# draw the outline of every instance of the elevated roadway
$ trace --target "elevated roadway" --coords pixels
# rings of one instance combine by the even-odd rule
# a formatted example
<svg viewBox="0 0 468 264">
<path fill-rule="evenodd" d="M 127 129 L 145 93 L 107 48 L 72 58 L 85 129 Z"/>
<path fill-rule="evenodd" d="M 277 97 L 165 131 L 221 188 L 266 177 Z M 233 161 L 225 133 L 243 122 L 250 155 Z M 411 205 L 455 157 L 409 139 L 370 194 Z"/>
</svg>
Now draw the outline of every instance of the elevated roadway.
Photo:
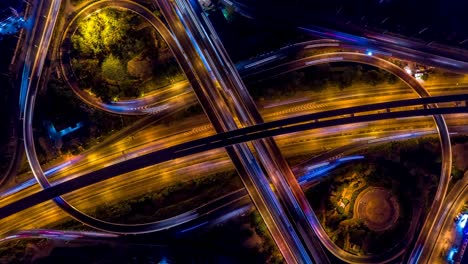
<svg viewBox="0 0 468 264">
<path fill-rule="evenodd" d="M 249 163 L 258 162 L 254 167 L 263 168 L 263 171 L 257 169 L 255 173 L 247 174 L 249 179 L 244 178 L 244 182 L 251 181 L 254 187 L 263 198 L 267 208 L 264 212 L 260 211 L 263 218 L 268 214 L 273 216 L 272 224 L 267 220 L 267 226 L 271 231 L 274 224 L 279 228 L 281 233 L 277 235 L 273 230 L 272 236 L 278 245 L 287 262 L 309 263 L 313 260 L 322 263 L 328 263 L 329 261 L 318 240 L 307 220 L 307 214 L 311 209 L 292 172 L 276 144 L 271 138 L 266 138 L 251 142 L 259 158 L 250 154 Z M 198 55 L 203 57 L 204 66 L 212 75 L 212 79 L 221 86 L 216 90 L 211 88 L 209 94 L 219 93 L 219 97 L 213 98 L 214 106 L 219 105 L 221 101 L 231 109 L 229 118 L 224 111 L 219 111 L 228 120 L 231 116 L 238 120 L 243 127 L 265 122 L 264 121 L 229 57 L 207 17 L 201 10 L 196 1 L 176 1 L 174 6 L 180 19 L 192 36 L 191 41 L 193 45 L 198 46 Z M 286 247 L 282 247 L 282 239 L 288 241 Z M 235 122 L 229 122 L 232 124 L 228 129 L 236 128 Z M 274 187 L 275 193 L 272 193 L 271 183 Z M 254 199 L 254 204 L 260 201 Z"/>
<path fill-rule="evenodd" d="M 68 209 L 73 210 L 70 206 Z M 64 202 L 63 200 L 62 203 Z M 62 205 L 65 206 L 67 205 Z M 128 3 L 127 2 L 127 4 L 128 4 Z M 166 35 L 166 37 L 167 37 L 167 36 Z M 80 217 L 81 217 L 81 216 L 80 215 Z"/>
<path fill-rule="evenodd" d="M 468 73 L 468 52 L 462 50 L 442 48 L 435 46 L 422 43 L 395 36 L 390 34 L 381 34 L 364 29 L 353 28 L 357 34 L 346 33 L 331 29 L 314 25 L 300 23 L 296 24 L 297 28 L 301 31 L 320 38 L 334 39 L 342 41 L 349 44 L 358 45 L 364 48 L 380 52 L 386 53 L 392 56 L 416 62 L 421 64 L 428 65 L 457 72 L 464 73 Z M 259 10 L 254 10 L 250 7 L 235 0 L 222 0 L 223 3 L 234 8 L 242 15 L 251 19 L 256 19 L 256 13 Z M 280 21 L 275 19 L 270 19 L 264 22 L 275 24 Z"/>
<path fill-rule="evenodd" d="M 72 68 L 72 63 L 70 55 L 72 44 L 71 40 L 81 22 L 93 13 L 106 8 L 117 8 L 136 13 L 148 22 L 166 41 L 172 38 L 172 34 L 167 29 L 166 25 L 147 8 L 135 2 L 124 0 L 116 1 L 104 0 L 92 3 L 86 6 L 77 13 L 66 27 L 61 37 L 59 52 L 60 64 L 60 72 L 61 76 L 76 95 L 84 102 L 98 109 L 115 114 L 138 115 L 147 115 L 171 107 L 175 104 L 191 105 L 196 103 L 196 99 L 191 89 L 189 82 L 183 81 L 164 87 L 141 98 L 121 100 L 120 101 L 107 103 L 83 90 L 79 86 L 77 78 Z M 169 45 L 174 42 L 169 41 Z"/>
<path fill-rule="evenodd" d="M 315 115 L 315 116 L 311 119 L 315 121 L 316 120 L 320 117 L 323 118 L 327 117 L 327 115 Z M 435 102 L 433 101 L 438 99 L 432 98 L 425 98 L 423 99 L 412 99 L 415 100 L 428 100 L 428 102 Z M 434 110 L 438 110 L 436 109 L 422 109 L 422 111 Z M 370 108 L 364 107 L 362 110 L 369 110 L 373 108 Z M 465 98 L 458 97 L 455 99 L 459 100 L 463 100 Z M 344 123 L 341 120 L 337 122 L 339 124 Z M 339 114 L 346 114 L 346 112 L 339 112 Z M 381 105 L 386 108 L 390 105 Z M 245 134 L 246 132 L 244 131 L 239 134 Z M 220 142 L 226 142 L 226 140 L 224 140 Z M 353 117 L 355 118 L 359 117 L 357 116 Z M 332 113 L 334 112 L 332 111 L 331 111 Z M 328 115 L 329 117 L 330 115 L 330 114 Z M 262 137 L 261 134 L 260 137 Z M 415 111 L 417 110 L 412 110 Z M 328 121 L 323 121 L 326 122 Z M 452 97 L 451 99 L 453 99 Z"/>
<path fill-rule="evenodd" d="M 357 62 L 374 66 L 387 71 L 395 75 L 401 80 L 409 85 L 419 96 L 424 97 L 430 96 L 426 89 L 416 80 L 402 69 L 392 63 L 376 57 L 358 53 L 344 52 L 336 52 L 311 56 L 306 58 L 283 64 L 260 71 L 250 77 L 255 77 L 260 79 L 281 74 L 298 69 L 320 64 L 334 62 Z M 436 219 L 441 212 L 442 207 L 442 203 L 448 187 L 449 178 L 451 174 L 452 161 L 450 140 L 447 127 L 443 116 L 433 116 L 441 136 L 441 145 L 443 153 L 441 175 L 438 189 L 429 214 L 416 243 L 415 250 L 413 251 L 411 259 L 416 260 L 426 241 L 428 236 L 431 232 L 434 224 L 434 219 Z M 334 252 L 340 251 L 335 244 L 329 243 L 324 245 L 331 251 Z M 343 260 L 348 261 L 354 257 L 350 253 L 342 252 L 343 256 L 347 255 L 347 257 L 342 257 Z M 311 219 L 313 219 L 314 223 L 314 227 L 321 228 L 316 217 Z"/>
<path fill-rule="evenodd" d="M 453 219 L 459 214 L 463 206 L 468 200 L 468 173 L 465 173 L 464 177 L 455 183 L 444 202 L 444 211 L 439 219 L 438 218 L 435 224 L 436 228 L 433 229 L 436 231 L 431 233 L 427 243 L 425 246 L 425 250 L 418 259 L 419 263 L 444 263 L 448 254 L 450 247 L 452 246 L 450 242 L 454 238 L 449 234 L 452 232 L 456 232 L 456 224 Z"/>
<path fill-rule="evenodd" d="M 435 112 L 435 111 L 434 110 L 434 112 Z"/>
<path fill-rule="evenodd" d="M 100 241 L 111 238 L 116 238 L 120 236 L 114 234 L 97 232 L 83 231 L 52 230 L 46 229 L 34 229 L 32 230 L 25 230 L 15 231 L 1 238 L 0 239 L 0 243 L 4 243 L 16 240 L 37 238 L 38 239 L 48 239 L 68 241 L 74 240 L 89 241 Z"/>
<path fill-rule="evenodd" d="M 422 64 L 441 68 L 460 73 L 468 73 L 468 52 L 454 52 L 426 45 L 394 36 L 366 31 L 362 31 L 362 35 L 358 36 L 317 26 L 308 25 L 299 27 L 300 30 L 318 37 L 331 38 L 352 44 L 356 44 L 365 47 L 370 50 L 378 51 L 389 54 L 393 56 L 412 61 Z"/>
<path fill-rule="evenodd" d="M 230 92 L 236 91 L 229 79 L 225 78 L 223 68 L 219 67 L 222 63 L 212 46 L 208 45 L 198 22 L 189 5 L 185 2 L 172 3 L 168 1 L 157 1 L 157 3 L 181 45 L 190 62 L 194 64 L 191 71 L 199 77 L 200 87 L 194 86 L 194 90 L 210 121 L 218 133 L 232 130 L 237 128 L 235 117 L 242 122 L 243 118 L 238 117 L 246 113 L 233 111 L 227 99 L 231 97 L 225 93 L 224 89 L 234 89 Z M 285 209 L 269 185 L 268 181 L 261 167 L 261 162 L 255 157 L 247 144 L 240 144 L 226 149 L 245 186 L 286 261 L 303 263 L 311 262 L 305 250 L 301 241 L 289 220 L 286 216 Z M 229 67 L 230 63 L 223 65 Z"/>
<path fill-rule="evenodd" d="M 274 121 L 250 127 L 240 129 L 184 143 L 122 162 L 99 170 L 68 181 L 57 184 L 51 187 L 52 189 L 46 192 L 50 195 L 48 198 L 74 190 L 74 188 L 83 187 L 89 184 L 95 183 L 117 175 L 111 174 L 120 174 L 141 167 L 175 158 L 225 146 L 268 136 L 275 136 L 284 133 L 291 133 L 302 130 L 341 124 L 376 120 L 379 119 L 404 117 L 416 115 L 429 115 L 441 113 L 454 113 L 467 111 L 465 106 L 457 106 L 442 108 L 425 108 L 418 109 L 362 115 L 357 114 L 351 115 L 351 113 L 356 113 L 356 110 L 362 110 L 366 112 L 376 109 L 388 109 L 389 105 L 394 104 L 394 101 L 389 103 L 380 103 L 373 106 L 358 106 L 351 109 L 335 110 L 290 118 L 283 120 Z M 411 99 L 407 102 L 399 104 L 400 106 L 405 105 L 414 105 L 424 101 L 432 103 L 444 101 L 455 98 L 452 96 L 445 96 L 441 97 L 433 97 L 417 99 Z M 3 217 L 26 208 L 25 206 L 16 206 L 14 203 L 0 209 L 0 216 Z M 33 199 L 29 201 L 34 203 L 48 200 L 45 196 L 38 200 Z M 467 95 L 454 96 L 457 100 L 466 99 Z M 340 118 L 332 119 L 327 119 L 332 116 L 337 116 Z M 87 183 L 80 183 L 86 179 Z M 58 190 L 66 187 L 68 189 Z M 439 100 L 444 97 L 446 100 Z M 7 213 L 7 210 L 14 210 Z M 324 118 L 324 122 L 319 120 Z M 309 123 L 305 123 L 308 119 Z"/>
</svg>

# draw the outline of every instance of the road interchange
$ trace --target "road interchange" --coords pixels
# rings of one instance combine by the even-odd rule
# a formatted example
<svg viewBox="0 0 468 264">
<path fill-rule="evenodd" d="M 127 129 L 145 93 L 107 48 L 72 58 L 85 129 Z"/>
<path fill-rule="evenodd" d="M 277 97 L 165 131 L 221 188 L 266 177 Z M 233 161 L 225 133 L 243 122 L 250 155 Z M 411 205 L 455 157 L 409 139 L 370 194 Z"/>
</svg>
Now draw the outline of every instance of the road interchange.
<svg viewBox="0 0 468 264">
<path fill-rule="evenodd" d="M 435 109 L 430 109 L 435 111 L 432 112 L 436 112 Z M 432 111 L 427 111 L 430 112 Z M 31 114 L 31 116 L 32 116 L 32 115 Z M 25 132 L 25 134 L 26 134 L 26 133 Z"/>
</svg>

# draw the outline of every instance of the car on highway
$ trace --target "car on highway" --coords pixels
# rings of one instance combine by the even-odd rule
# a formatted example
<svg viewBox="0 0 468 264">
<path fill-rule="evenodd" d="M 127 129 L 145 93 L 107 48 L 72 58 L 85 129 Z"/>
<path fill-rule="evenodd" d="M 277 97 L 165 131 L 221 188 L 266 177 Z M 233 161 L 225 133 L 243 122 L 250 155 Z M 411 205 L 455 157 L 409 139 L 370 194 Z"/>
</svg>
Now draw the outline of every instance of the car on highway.
<svg viewBox="0 0 468 264">
<path fill-rule="evenodd" d="M 462 229 L 466 226 L 468 219 L 468 213 L 459 213 L 455 218 L 457 225 Z"/>
</svg>

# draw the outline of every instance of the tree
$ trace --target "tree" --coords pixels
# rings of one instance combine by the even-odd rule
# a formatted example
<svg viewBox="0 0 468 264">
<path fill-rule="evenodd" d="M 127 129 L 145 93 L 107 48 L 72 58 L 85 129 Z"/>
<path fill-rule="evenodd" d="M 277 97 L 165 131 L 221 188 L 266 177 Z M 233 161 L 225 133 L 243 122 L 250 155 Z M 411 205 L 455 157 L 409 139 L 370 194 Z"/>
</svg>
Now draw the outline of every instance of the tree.
<svg viewBox="0 0 468 264">
<path fill-rule="evenodd" d="M 375 86 L 375 85 L 379 84 L 382 80 L 382 75 L 379 71 L 375 70 L 370 70 L 363 76 L 365 82 Z"/>
<path fill-rule="evenodd" d="M 108 56 L 103 62 L 101 67 L 102 71 L 102 74 L 103 78 L 115 81 L 119 81 L 119 82 L 123 81 L 127 78 L 127 74 L 125 69 L 123 65 L 120 60 L 112 55 Z"/>
<path fill-rule="evenodd" d="M 398 82 L 398 78 L 394 75 L 389 73 L 385 74 L 387 75 L 387 83 L 390 84 L 394 84 Z"/>
<path fill-rule="evenodd" d="M 430 76 L 426 73 L 423 73 L 423 75 L 421 77 L 422 80 L 427 81 L 429 77 Z"/>
<path fill-rule="evenodd" d="M 464 172 L 456 167 L 457 166 L 452 166 L 452 179 L 453 181 L 457 181 L 462 178 L 463 178 Z"/>
<path fill-rule="evenodd" d="M 121 43 L 123 39 L 127 37 L 130 26 L 129 22 L 132 16 L 130 16 L 126 13 L 110 9 L 106 9 L 101 12 L 94 14 L 81 23 L 76 33 L 72 38 L 74 48 L 85 55 L 99 57 L 110 53 L 115 47 Z"/>
<path fill-rule="evenodd" d="M 341 90 L 352 85 L 354 74 L 351 69 L 343 72 L 343 74 L 339 77 L 341 77 L 339 81 L 339 87 Z"/>
</svg>

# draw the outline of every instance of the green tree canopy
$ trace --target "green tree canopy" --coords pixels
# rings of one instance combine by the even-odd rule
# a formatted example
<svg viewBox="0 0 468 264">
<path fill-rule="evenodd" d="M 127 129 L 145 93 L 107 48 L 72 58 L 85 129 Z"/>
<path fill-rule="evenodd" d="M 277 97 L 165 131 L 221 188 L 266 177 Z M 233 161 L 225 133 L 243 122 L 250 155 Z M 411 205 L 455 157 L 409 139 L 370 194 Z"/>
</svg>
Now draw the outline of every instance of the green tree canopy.
<svg viewBox="0 0 468 264">
<path fill-rule="evenodd" d="M 123 81 L 127 78 L 126 76 L 127 74 L 125 69 L 123 65 L 119 59 L 112 55 L 111 55 L 106 58 L 105 59 L 102 64 L 102 74 L 103 78 L 116 81 Z"/>
<path fill-rule="evenodd" d="M 103 11 L 93 14 L 82 22 L 78 28 L 77 32 L 73 36 L 74 48 L 80 52 L 87 55 L 96 56 L 107 55 L 126 37 L 130 27 L 130 21 L 132 17 L 125 13 L 110 9 L 104 9 Z"/>
</svg>

